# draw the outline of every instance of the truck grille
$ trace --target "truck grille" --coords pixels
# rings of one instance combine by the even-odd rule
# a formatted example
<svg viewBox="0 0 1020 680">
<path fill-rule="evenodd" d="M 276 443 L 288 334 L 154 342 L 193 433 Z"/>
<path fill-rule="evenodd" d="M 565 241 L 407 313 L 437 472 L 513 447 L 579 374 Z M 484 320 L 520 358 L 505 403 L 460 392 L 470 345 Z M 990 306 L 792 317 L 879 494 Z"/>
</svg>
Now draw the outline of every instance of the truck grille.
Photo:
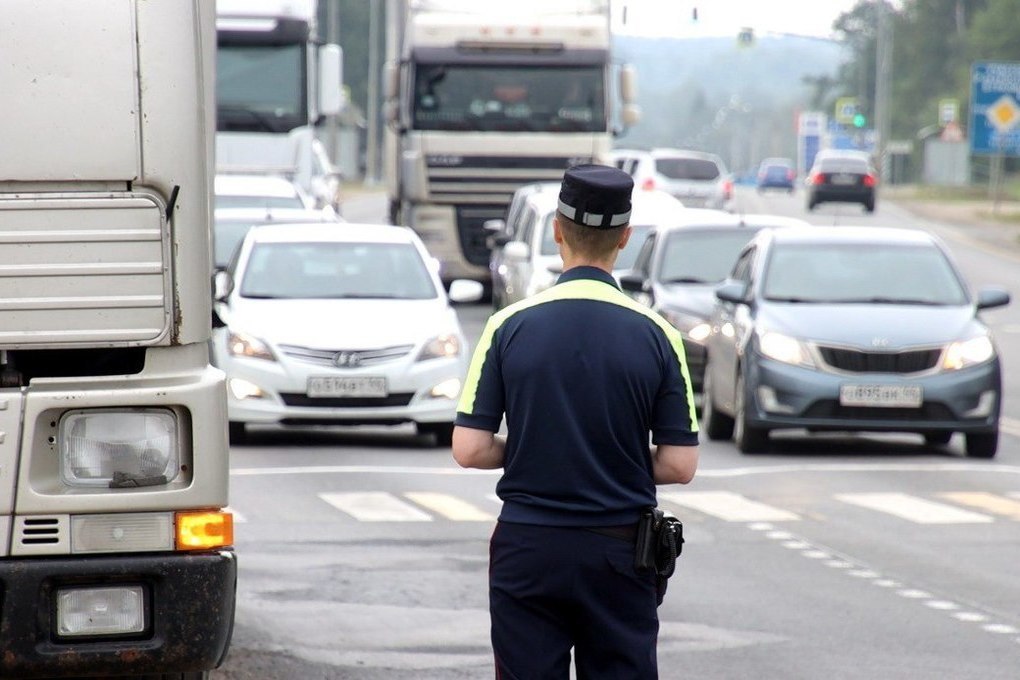
<svg viewBox="0 0 1020 680">
<path fill-rule="evenodd" d="M 586 161 L 590 159 L 560 157 L 430 156 L 426 158 L 429 199 L 434 202 L 460 205 L 465 204 L 496 204 L 505 207 L 516 190 L 523 185 L 536 182 L 559 182 L 565 169 L 571 165 Z"/>
<path fill-rule="evenodd" d="M 162 204 L 155 196 L 125 192 L 104 194 L 26 194 L 0 199 L 0 344 L 32 348 L 75 346 L 129 346 L 169 344 L 172 309 L 170 278 L 169 234 Z"/>
</svg>

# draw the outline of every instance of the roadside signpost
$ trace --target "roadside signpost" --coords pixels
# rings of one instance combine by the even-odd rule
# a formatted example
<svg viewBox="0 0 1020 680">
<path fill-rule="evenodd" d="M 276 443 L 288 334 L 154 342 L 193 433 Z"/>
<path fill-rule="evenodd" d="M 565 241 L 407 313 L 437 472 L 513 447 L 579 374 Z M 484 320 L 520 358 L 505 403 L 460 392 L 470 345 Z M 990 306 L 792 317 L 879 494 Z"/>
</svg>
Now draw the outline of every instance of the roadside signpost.
<svg viewBox="0 0 1020 680">
<path fill-rule="evenodd" d="M 972 154 L 1020 156 L 1020 62 L 977 62 L 972 65 L 971 76 L 971 95 L 969 125 L 969 136 Z"/>
</svg>

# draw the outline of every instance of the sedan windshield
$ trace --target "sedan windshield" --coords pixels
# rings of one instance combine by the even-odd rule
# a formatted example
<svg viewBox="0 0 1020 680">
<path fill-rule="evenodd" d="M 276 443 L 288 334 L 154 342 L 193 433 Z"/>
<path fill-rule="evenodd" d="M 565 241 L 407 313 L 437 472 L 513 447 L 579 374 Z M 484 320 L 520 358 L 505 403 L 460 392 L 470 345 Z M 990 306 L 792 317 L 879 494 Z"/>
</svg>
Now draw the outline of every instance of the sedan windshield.
<svg viewBox="0 0 1020 680">
<path fill-rule="evenodd" d="M 848 243 L 832 244 L 815 243 L 811 244 L 779 244 L 772 253 L 764 279 L 764 296 L 769 300 L 817 303 L 844 303 L 962 305 L 966 303 L 966 295 L 960 280 L 951 264 L 940 250 L 933 246 Z"/>
<path fill-rule="evenodd" d="M 688 231 L 677 231 L 669 234 L 664 245 L 658 279 L 661 283 L 714 283 L 723 281 L 731 270 L 741 250 L 758 230 L 749 226 L 737 231 L 724 230 Z"/>
<path fill-rule="evenodd" d="M 267 243 L 257 243 L 251 252 L 240 289 L 241 297 L 279 299 L 430 299 L 438 296 L 430 275 L 417 249 L 412 244 L 396 243 Z"/>
</svg>

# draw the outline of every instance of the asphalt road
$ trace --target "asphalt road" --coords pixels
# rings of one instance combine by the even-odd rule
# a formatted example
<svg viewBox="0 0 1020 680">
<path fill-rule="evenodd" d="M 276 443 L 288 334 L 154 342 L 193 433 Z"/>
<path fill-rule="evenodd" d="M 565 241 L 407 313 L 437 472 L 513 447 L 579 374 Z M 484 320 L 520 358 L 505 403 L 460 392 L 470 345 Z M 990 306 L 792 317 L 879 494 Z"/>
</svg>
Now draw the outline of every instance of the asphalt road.
<svg viewBox="0 0 1020 680">
<path fill-rule="evenodd" d="M 965 459 L 959 435 L 946 447 L 926 448 L 919 437 L 784 434 L 767 455 L 742 456 L 728 443 L 703 441 L 699 475 L 689 486 L 659 489 L 661 502 L 685 521 L 687 543 L 661 612 L 659 651 L 661 678 L 890 679 L 942 678 L 995 680 L 1020 678 L 1020 539 L 1020 380 L 1010 368 L 1020 361 L 1020 303 L 987 313 L 1004 359 L 1006 396 L 1000 452 L 992 462 Z M 233 650 L 216 680 L 259 678 L 460 679 L 491 678 L 486 585 L 487 543 L 499 505 L 493 493 L 498 473 L 460 471 L 448 454 L 408 428 L 254 432 L 252 445 L 232 449 L 231 506 L 240 514 L 235 536 L 241 573 Z M 807 215 L 801 197 L 740 191 L 739 200 L 744 210 L 805 216 L 817 224 L 894 224 L 934 230 L 944 237 L 973 285 L 1000 284 L 1018 293 L 1016 252 L 975 237 L 964 228 L 921 219 L 887 202 L 870 216 L 855 206 L 824 206 Z M 383 201 L 367 194 L 345 205 L 348 220 L 381 220 Z M 482 305 L 459 308 L 466 334 L 476 340 L 489 310 Z"/>
</svg>

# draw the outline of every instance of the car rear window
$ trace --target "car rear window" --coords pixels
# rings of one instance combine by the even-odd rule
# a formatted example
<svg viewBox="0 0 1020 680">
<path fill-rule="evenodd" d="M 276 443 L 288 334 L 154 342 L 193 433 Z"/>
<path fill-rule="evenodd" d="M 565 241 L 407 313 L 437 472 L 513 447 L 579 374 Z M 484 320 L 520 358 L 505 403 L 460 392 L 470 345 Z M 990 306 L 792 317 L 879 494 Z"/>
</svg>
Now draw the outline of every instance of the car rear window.
<svg viewBox="0 0 1020 680">
<path fill-rule="evenodd" d="M 717 179 L 720 175 L 720 170 L 717 164 L 711 160 L 688 158 L 673 158 L 667 157 L 655 159 L 656 171 L 669 179 L 704 181 Z"/>
<path fill-rule="evenodd" d="M 866 160 L 854 158 L 829 158 L 818 161 L 818 172 L 845 172 L 865 174 L 869 173 L 869 166 Z"/>
</svg>

